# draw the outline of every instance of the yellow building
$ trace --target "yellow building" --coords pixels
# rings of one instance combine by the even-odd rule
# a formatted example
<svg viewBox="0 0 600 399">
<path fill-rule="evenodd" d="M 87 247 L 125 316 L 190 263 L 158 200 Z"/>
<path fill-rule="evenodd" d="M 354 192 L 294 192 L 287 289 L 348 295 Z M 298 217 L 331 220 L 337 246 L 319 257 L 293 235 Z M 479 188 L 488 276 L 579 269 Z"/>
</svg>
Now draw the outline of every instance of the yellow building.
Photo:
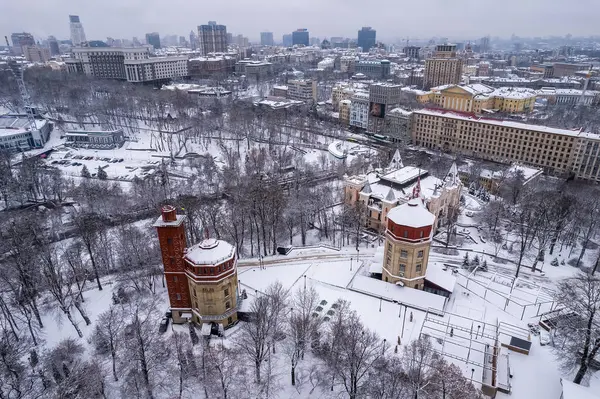
<svg viewBox="0 0 600 399">
<path fill-rule="evenodd" d="M 351 105 L 351 101 L 349 100 L 343 100 L 339 102 L 339 122 L 345 125 L 349 125 L 350 121 Z"/>
<path fill-rule="evenodd" d="M 547 173 L 564 176 L 572 175 L 582 179 L 600 181 L 600 136 L 578 130 L 573 130 L 526 124 L 512 121 L 485 118 L 440 110 L 418 110 L 412 112 L 411 133 L 413 144 L 425 147 L 503 163 L 515 162 L 540 168 Z"/>
<path fill-rule="evenodd" d="M 382 274 L 382 280 L 412 288 L 423 289 L 425 285 L 425 279 L 434 224 L 435 216 L 424 207 L 420 199 L 413 199 L 408 202 L 391 210 L 388 215 Z"/>
<path fill-rule="evenodd" d="M 509 113 L 520 113 L 533 111 L 536 98 L 536 91 L 526 88 L 512 88 L 504 87 L 496 89 L 486 85 L 477 83 L 463 86 L 455 85 L 445 85 L 432 88 L 429 101 L 439 107 L 462 112 L 478 113 L 495 111 Z"/>
</svg>

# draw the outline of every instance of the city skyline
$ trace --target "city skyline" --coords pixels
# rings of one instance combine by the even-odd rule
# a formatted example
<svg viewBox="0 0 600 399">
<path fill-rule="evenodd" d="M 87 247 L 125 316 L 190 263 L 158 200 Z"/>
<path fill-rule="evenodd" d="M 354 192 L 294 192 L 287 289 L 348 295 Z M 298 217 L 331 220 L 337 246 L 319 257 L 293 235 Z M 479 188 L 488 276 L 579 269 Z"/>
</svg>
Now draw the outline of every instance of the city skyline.
<svg viewBox="0 0 600 399">
<path fill-rule="evenodd" d="M 103 40 L 107 37 L 123 38 L 142 37 L 148 32 L 183 35 L 209 19 L 218 21 L 228 27 L 228 32 L 245 35 L 255 42 L 259 41 L 261 31 L 272 31 L 277 42 L 283 35 L 299 28 L 307 28 L 312 37 L 344 36 L 354 38 L 361 27 L 370 26 L 377 30 L 377 39 L 383 41 L 404 40 L 408 37 L 424 39 L 434 37 L 447 37 L 455 40 L 480 37 L 485 35 L 509 37 L 513 34 L 526 37 L 563 36 L 569 33 L 575 36 L 587 36 L 595 34 L 594 11 L 600 11 L 600 5 L 591 0 L 580 0 L 577 8 L 565 0 L 555 1 L 550 8 L 547 2 L 532 0 L 525 3 L 511 0 L 496 4 L 482 4 L 473 0 L 462 0 L 449 4 L 442 0 L 424 0 L 418 4 L 385 0 L 380 1 L 377 7 L 364 7 L 364 2 L 335 0 L 322 4 L 316 0 L 308 0 L 300 5 L 266 0 L 255 2 L 233 0 L 230 7 L 225 8 L 216 4 L 197 5 L 181 0 L 168 2 L 131 0 L 120 2 L 113 0 L 83 5 L 73 0 L 57 0 L 42 3 L 32 0 L 8 3 L 0 17 L 1 35 L 9 35 L 14 32 L 31 32 L 37 40 L 52 35 L 60 39 L 69 38 L 69 15 L 80 15 L 89 40 Z M 336 15 L 336 25 L 331 25 L 331 15 Z M 251 20 L 245 17 L 250 14 L 255 15 Z M 404 18 L 407 14 L 414 17 Z"/>
</svg>

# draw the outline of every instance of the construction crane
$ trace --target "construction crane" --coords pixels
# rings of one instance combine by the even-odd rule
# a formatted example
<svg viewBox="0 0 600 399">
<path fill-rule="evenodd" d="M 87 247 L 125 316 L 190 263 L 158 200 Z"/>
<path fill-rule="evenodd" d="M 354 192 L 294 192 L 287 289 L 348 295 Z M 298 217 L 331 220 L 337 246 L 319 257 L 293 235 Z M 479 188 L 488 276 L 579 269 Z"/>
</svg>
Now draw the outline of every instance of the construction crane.
<svg viewBox="0 0 600 399">
<path fill-rule="evenodd" d="M 36 127 L 34 115 L 34 109 L 31 103 L 30 97 L 25 85 L 24 80 L 24 71 L 21 65 L 17 61 L 13 59 L 8 59 L 8 65 L 10 69 L 16 80 L 22 101 L 25 108 L 27 121 L 34 140 L 37 141 L 43 142 L 40 134 Z"/>
</svg>

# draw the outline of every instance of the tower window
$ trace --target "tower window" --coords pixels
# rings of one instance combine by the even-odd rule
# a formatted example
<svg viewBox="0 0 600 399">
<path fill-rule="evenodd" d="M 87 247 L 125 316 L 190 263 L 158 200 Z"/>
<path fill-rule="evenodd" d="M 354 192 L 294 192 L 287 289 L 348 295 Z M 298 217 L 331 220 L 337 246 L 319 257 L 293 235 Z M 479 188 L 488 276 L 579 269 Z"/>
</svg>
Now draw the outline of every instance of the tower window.
<svg viewBox="0 0 600 399">
<path fill-rule="evenodd" d="M 176 293 L 176 300 L 181 300 L 181 295 L 178 293 Z"/>
<path fill-rule="evenodd" d="M 229 296 L 229 290 L 227 287 L 224 291 L 224 296 L 227 297 Z"/>
<path fill-rule="evenodd" d="M 174 282 L 178 282 L 178 280 L 177 276 L 173 276 L 173 280 Z"/>
<path fill-rule="evenodd" d="M 226 309 L 230 309 L 231 307 L 231 305 L 229 301 L 228 300 L 225 304 Z"/>
<path fill-rule="evenodd" d="M 171 238 L 167 238 L 167 243 L 168 245 L 172 245 L 173 241 L 173 239 Z"/>
<path fill-rule="evenodd" d="M 408 251 L 406 250 L 401 250 L 400 256 L 402 257 L 400 258 L 407 258 L 408 256 Z"/>
<path fill-rule="evenodd" d="M 403 238 L 407 238 L 408 236 L 408 231 L 406 230 L 404 230 L 403 236 L 405 237 Z"/>
<path fill-rule="evenodd" d="M 422 265 L 421 264 L 417 264 L 416 267 L 416 272 L 421 272 L 422 268 Z"/>
<path fill-rule="evenodd" d="M 421 251 L 418 251 L 418 253 L 417 257 L 419 258 L 423 258 L 424 253 L 423 250 L 419 250 Z"/>
</svg>

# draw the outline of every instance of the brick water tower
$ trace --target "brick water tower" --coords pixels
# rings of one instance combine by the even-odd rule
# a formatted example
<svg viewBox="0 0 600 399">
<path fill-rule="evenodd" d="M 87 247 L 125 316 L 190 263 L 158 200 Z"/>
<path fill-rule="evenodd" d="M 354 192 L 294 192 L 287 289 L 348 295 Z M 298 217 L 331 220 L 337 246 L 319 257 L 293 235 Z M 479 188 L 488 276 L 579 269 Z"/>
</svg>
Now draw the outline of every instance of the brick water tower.
<svg viewBox="0 0 600 399">
<path fill-rule="evenodd" d="M 382 274 L 383 281 L 394 283 L 417 289 L 423 289 L 435 219 L 434 215 L 425 208 L 419 198 L 415 198 L 404 204 L 393 208 L 387 215 L 388 220 L 386 232 L 385 255 Z"/>
<path fill-rule="evenodd" d="M 167 205 L 162 208 L 162 214 L 153 225 L 157 230 L 162 255 L 162 259 L 164 267 L 164 275 L 167 287 L 173 319 L 174 323 L 184 322 L 182 314 L 191 312 L 191 303 L 187 277 L 183 257 L 187 246 L 184 223 L 186 219 L 186 215 L 177 215 L 175 206 Z"/>
<path fill-rule="evenodd" d="M 162 214 L 153 225 L 157 229 L 162 255 L 165 276 L 174 324 L 192 321 L 198 324 L 220 324 L 226 328 L 237 321 L 237 309 L 238 305 L 237 290 L 238 285 L 237 274 L 237 258 L 235 247 L 224 241 L 208 238 L 199 243 L 188 248 L 185 233 L 185 225 L 186 215 L 177 215 L 175 207 L 169 205 L 162 208 Z"/>
</svg>

